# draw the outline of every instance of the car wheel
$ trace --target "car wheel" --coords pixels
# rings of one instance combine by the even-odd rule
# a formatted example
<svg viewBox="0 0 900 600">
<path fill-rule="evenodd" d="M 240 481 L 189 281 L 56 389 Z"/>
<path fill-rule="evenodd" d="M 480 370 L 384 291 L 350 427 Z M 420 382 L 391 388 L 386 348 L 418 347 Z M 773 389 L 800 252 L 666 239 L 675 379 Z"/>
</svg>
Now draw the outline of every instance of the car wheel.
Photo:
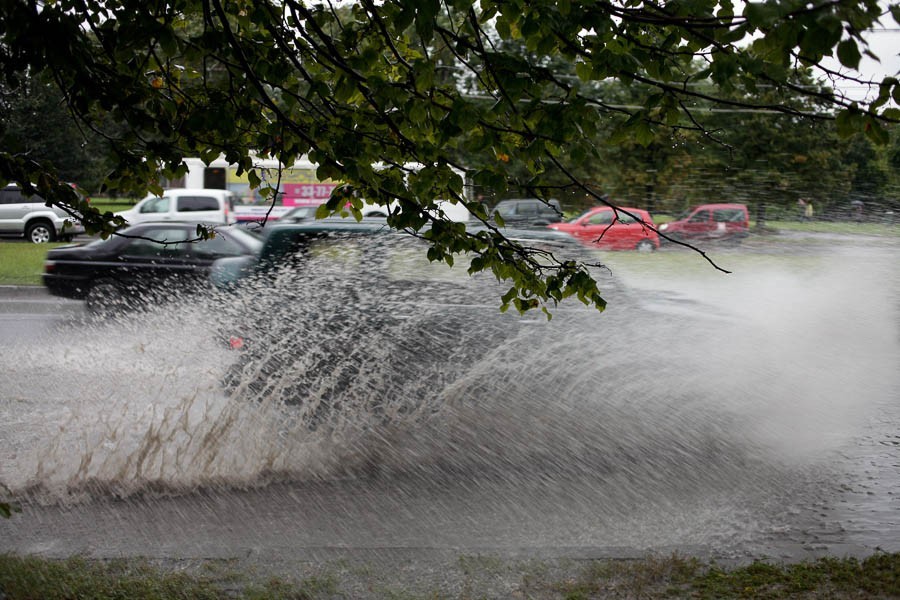
<svg viewBox="0 0 900 600">
<path fill-rule="evenodd" d="M 122 293 L 115 281 L 107 279 L 96 281 L 92 286 L 85 297 L 85 307 L 90 314 L 103 317 L 113 315 L 121 305 L 122 301 Z"/>
<path fill-rule="evenodd" d="M 46 243 L 55 241 L 55 231 L 52 225 L 44 221 L 39 221 L 29 225 L 26 231 L 26 239 L 33 243 Z"/>
<path fill-rule="evenodd" d="M 655 249 L 655 245 L 651 241 L 647 240 L 642 240 L 638 242 L 635 248 L 638 252 L 644 252 L 642 253 L 653 252 Z"/>
</svg>

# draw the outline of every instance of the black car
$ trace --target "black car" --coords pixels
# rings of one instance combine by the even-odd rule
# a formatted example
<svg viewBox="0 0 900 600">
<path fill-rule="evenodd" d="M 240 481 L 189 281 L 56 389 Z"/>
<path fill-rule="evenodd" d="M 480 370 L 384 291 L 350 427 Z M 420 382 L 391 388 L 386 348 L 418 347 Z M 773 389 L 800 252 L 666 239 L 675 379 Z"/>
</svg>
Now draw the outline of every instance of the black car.
<svg viewBox="0 0 900 600">
<path fill-rule="evenodd" d="M 152 297 L 161 297 L 174 291 L 181 291 L 193 285 L 205 285 L 213 262 L 220 258 L 254 254 L 262 248 L 260 235 L 235 226 L 217 228 L 215 238 L 197 242 L 197 223 L 160 222 L 140 224 L 123 230 L 105 240 L 99 239 L 86 244 L 71 245 L 49 250 L 44 265 L 43 283 L 52 295 L 85 300 L 89 311 L 98 312 L 119 304 L 129 306 Z"/>
<path fill-rule="evenodd" d="M 362 430 L 376 422 L 384 424 L 428 418 L 435 406 L 437 391 L 445 389 L 497 347 L 516 335 L 524 322 L 543 321 L 542 315 L 525 317 L 499 311 L 500 296 L 508 289 L 489 273 L 470 277 L 463 263 L 451 268 L 445 264 L 428 262 L 423 240 L 388 229 L 384 218 L 358 221 L 350 219 L 303 220 L 290 223 L 280 220 L 269 231 L 262 251 L 257 256 L 223 259 L 215 263 L 211 276 L 214 285 L 235 295 L 219 312 L 222 324 L 234 319 L 223 333 L 239 351 L 223 382 L 228 393 L 243 400 L 288 407 L 293 422 L 314 431 Z M 566 256 L 583 251 L 573 237 L 547 229 L 522 232 L 507 228 L 505 235 L 524 244 Z M 250 312 L 241 307 L 254 306 Z"/>
</svg>

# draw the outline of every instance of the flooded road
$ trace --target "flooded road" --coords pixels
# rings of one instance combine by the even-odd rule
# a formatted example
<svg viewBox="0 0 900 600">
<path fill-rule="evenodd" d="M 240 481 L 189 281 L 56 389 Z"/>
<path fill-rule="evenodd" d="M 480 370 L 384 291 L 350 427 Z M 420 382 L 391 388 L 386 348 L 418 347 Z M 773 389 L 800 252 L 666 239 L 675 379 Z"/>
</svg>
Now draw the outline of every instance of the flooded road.
<svg viewBox="0 0 900 600">
<path fill-rule="evenodd" d="M 0 348 L 3 380 L 0 402 L 0 480 L 24 511 L 0 523 L 0 551 L 46 556 L 135 557 L 180 561 L 220 558 L 277 568 L 347 559 L 445 564 L 464 554 L 533 558 L 628 557 L 675 551 L 714 558 L 852 556 L 900 550 L 900 246 L 895 238 L 822 240 L 763 239 L 713 254 L 732 275 L 717 273 L 695 255 L 672 248 L 652 255 L 606 254 L 611 308 L 601 316 L 581 310 L 559 310 L 552 320 L 517 323 L 507 339 L 485 328 L 491 343 L 468 364 L 440 365 L 406 362 L 410 377 L 431 382 L 429 390 L 394 385 L 376 361 L 357 370 L 342 398 L 342 427 L 312 428 L 290 407 L 223 391 L 222 380 L 236 356 L 220 342 L 220 315 L 194 306 L 99 325 L 72 318 Z M 303 325 L 333 290 L 311 290 L 273 318 L 296 322 L 292 335 L 316 344 L 315 330 Z M 408 352 L 398 346 L 413 330 L 407 321 L 401 335 L 385 327 L 357 342 L 361 354 Z M 441 334 L 426 342 L 448 353 L 456 340 Z M 371 397 L 387 391 L 377 419 L 371 419 Z M 271 389 L 281 390 L 297 377 L 287 370 Z"/>
</svg>

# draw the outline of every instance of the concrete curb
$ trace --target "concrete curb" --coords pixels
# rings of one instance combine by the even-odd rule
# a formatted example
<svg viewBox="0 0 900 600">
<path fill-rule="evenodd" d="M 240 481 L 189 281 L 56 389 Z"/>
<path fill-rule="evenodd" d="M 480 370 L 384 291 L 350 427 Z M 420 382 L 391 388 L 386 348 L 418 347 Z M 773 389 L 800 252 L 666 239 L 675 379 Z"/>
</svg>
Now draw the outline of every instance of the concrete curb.
<svg viewBox="0 0 900 600">
<path fill-rule="evenodd" d="M 37 285 L 23 285 L 19 286 L 13 285 L 0 285 L 0 298 L 41 298 L 50 296 L 45 287 Z"/>
</svg>

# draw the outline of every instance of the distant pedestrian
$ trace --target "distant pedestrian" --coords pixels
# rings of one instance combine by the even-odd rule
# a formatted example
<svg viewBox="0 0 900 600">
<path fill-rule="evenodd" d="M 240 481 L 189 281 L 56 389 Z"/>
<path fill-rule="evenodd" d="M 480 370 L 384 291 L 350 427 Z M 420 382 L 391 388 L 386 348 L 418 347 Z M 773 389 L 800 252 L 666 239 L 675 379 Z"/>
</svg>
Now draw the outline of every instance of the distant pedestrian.
<svg viewBox="0 0 900 600">
<path fill-rule="evenodd" d="M 806 220 L 812 220 L 814 217 L 814 209 L 813 202 L 810 200 L 806 202 L 805 211 L 804 213 Z"/>
<path fill-rule="evenodd" d="M 801 221 L 805 219 L 805 215 L 806 211 L 807 203 L 804 198 L 798 198 L 797 202 L 798 210 L 798 217 Z"/>
</svg>

